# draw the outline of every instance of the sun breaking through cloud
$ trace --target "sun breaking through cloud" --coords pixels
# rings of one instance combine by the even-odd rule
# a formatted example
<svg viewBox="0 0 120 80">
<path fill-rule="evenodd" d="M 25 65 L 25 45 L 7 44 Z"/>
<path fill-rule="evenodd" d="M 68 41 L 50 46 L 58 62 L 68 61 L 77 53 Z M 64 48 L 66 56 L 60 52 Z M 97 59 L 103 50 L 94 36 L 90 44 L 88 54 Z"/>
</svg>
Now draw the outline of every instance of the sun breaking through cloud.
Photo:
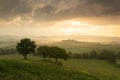
<svg viewBox="0 0 120 80">
<path fill-rule="evenodd" d="M 86 35 L 105 36 L 109 36 L 120 37 L 120 0 L 0 0 L 0 35 L 15 35 L 38 36 L 42 36 L 63 35 L 61 36 L 70 35 Z"/>
</svg>

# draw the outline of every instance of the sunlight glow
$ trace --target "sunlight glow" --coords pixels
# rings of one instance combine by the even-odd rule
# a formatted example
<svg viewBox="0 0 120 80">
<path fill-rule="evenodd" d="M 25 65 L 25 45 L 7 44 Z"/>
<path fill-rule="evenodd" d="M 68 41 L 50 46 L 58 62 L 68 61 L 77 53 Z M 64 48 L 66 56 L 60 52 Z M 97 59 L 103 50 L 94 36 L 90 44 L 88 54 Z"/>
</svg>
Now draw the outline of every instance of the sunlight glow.
<svg viewBox="0 0 120 80">
<path fill-rule="evenodd" d="M 66 28 L 66 31 L 69 32 L 79 31 L 79 29 L 77 28 Z"/>
<path fill-rule="evenodd" d="M 72 22 L 70 23 L 74 26 L 76 26 L 83 25 L 79 22 Z"/>
<path fill-rule="evenodd" d="M 61 23 L 63 24 L 75 26 L 81 26 L 86 25 L 88 24 L 83 22 L 70 20 L 66 20 Z"/>
</svg>

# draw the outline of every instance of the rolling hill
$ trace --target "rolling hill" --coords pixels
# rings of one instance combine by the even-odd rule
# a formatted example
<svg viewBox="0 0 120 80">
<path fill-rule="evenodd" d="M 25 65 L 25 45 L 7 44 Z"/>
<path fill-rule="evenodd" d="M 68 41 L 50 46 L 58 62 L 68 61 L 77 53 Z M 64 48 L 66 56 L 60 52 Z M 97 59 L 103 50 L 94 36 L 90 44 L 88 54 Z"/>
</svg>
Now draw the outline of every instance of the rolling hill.
<svg viewBox="0 0 120 80">
<path fill-rule="evenodd" d="M 0 80 L 98 80 L 97 78 L 89 74 L 85 74 L 85 73 L 72 70 L 70 68 L 59 66 L 49 61 L 32 61 L 28 60 L 30 61 L 18 60 L 9 60 L 5 59 L 7 60 L 0 60 Z"/>
<path fill-rule="evenodd" d="M 67 37 L 59 36 L 50 36 L 52 37 L 48 36 L 50 37 L 44 36 L 26 36 L 29 38 L 35 41 L 37 45 L 42 45 L 57 46 L 64 48 L 68 51 L 70 51 L 74 53 L 81 53 L 79 54 L 86 52 L 90 52 L 92 50 L 97 50 L 99 52 L 104 49 L 113 50 L 111 51 L 119 52 L 120 50 L 119 51 L 120 47 L 120 42 L 119 44 L 120 38 L 118 37 L 103 37 L 87 36 L 71 36 Z M 0 48 L 15 48 L 16 44 L 20 39 L 25 38 L 27 37 L 25 36 L 12 36 L 2 35 L 4 36 L 0 36 Z M 89 42 L 87 42 L 87 41 L 88 38 L 88 41 L 91 41 Z"/>
<path fill-rule="evenodd" d="M 100 43 L 86 42 L 82 42 L 74 40 L 61 40 L 63 41 L 53 43 L 52 45 L 54 45 L 66 48 L 73 47 L 82 47 L 93 46 L 102 45 Z"/>
<path fill-rule="evenodd" d="M 56 42 L 48 45 L 51 46 L 58 46 L 67 50 L 68 51 L 70 51 L 74 53 L 80 53 L 80 54 L 85 52 L 89 52 L 93 50 L 95 50 L 99 52 L 105 49 L 113 51 L 118 52 L 120 51 L 119 48 L 120 50 L 120 44 L 115 44 L 117 43 L 113 44 L 114 43 L 108 44 L 103 44 L 95 42 L 82 42 L 74 40 L 64 40 L 57 42 Z"/>
</svg>

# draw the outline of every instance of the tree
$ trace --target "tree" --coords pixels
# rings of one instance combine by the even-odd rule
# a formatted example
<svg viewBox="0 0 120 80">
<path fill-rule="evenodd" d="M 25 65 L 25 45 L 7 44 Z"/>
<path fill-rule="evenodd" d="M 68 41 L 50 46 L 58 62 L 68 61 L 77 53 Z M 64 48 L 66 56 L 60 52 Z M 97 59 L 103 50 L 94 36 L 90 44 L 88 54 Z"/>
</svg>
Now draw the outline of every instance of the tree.
<svg viewBox="0 0 120 80">
<path fill-rule="evenodd" d="M 103 51 L 99 54 L 98 58 L 100 59 L 104 59 L 103 60 L 107 59 L 108 51 L 109 50 L 101 50 Z"/>
<path fill-rule="evenodd" d="M 117 53 L 117 58 L 120 59 L 120 52 Z"/>
<path fill-rule="evenodd" d="M 46 46 L 39 46 L 39 48 L 37 50 L 39 55 L 42 55 L 45 61 L 45 57 L 46 58 L 50 56 L 50 47 Z"/>
<path fill-rule="evenodd" d="M 25 38 L 23 40 L 22 38 L 18 44 L 17 42 L 16 50 L 25 57 L 23 58 L 26 59 L 27 59 L 27 55 L 31 53 L 31 52 L 35 52 L 36 45 L 35 42 L 30 40 L 31 39 Z"/>
<path fill-rule="evenodd" d="M 104 50 L 100 53 L 99 58 L 100 59 L 106 60 L 112 63 L 116 63 L 116 56 L 115 52 L 106 50 Z"/>
<path fill-rule="evenodd" d="M 80 59 L 82 59 L 82 55 L 79 53 L 75 53 L 74 55 L 73 53 L 73 58 Z"/>
<path fill-rule="evenodd" d="M 89 54 L 87 53 L 83 53 L 82 56 L 83 59 L 89 59 Z"/>
<path fill-rule="evenodd" d="M 73 56 L 72 52 L 70 51 L 66 54 L 68 54 L 68 58 L 72 58 Z"/>
<path fill-rule="evenodd" d="M 98 58 L 98 54 L 97 51 L 93 50 L 90 52 L 89 58 L 93 59 L 97 59 Z"/>
<path fill-rule="evenodd" d="M 50 57 L 55 59 L 55 63 L 56 63 L 58 62 L 58 58 L 59 60 L 60 58 L 66 60 L 67 60 L 68 56 L 68 55 L 64 49 L 57 47 L 53 46 L 55 47 L 51 47 L 51 50 Z"/>
</svg>

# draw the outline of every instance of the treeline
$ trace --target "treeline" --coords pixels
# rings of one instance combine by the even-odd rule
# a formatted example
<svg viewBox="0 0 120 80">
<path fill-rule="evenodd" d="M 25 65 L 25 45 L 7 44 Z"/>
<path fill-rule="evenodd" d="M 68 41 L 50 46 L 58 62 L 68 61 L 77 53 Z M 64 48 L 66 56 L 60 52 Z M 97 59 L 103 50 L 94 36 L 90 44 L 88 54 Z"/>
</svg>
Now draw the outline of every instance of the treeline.
<svg viewBox="0 0 120 80">
<path fill-rule="evenodd" d="M 6 55 L 10 54 L 8 55 L 15 54 L 17 53 L 16 49 L 12 48 L 0 48 L 0 55 Z"/>
<path fill-rule="evenodd" d="M 100 52 L 95 51 L 97 50 L 92 50 L 92 51 L 88 53 L 78 54 L 74 54 L 71 52 L 69 52 L 70 59 L 71 58 L 84 59 L 93 59 L 106 60 L 112 63 L 116 63 L 116 60 L 119 59 L 120 59 L 120 52 L 117 53 L 113 51 L 107 50 L 103 50 Z"/>
</svg>

